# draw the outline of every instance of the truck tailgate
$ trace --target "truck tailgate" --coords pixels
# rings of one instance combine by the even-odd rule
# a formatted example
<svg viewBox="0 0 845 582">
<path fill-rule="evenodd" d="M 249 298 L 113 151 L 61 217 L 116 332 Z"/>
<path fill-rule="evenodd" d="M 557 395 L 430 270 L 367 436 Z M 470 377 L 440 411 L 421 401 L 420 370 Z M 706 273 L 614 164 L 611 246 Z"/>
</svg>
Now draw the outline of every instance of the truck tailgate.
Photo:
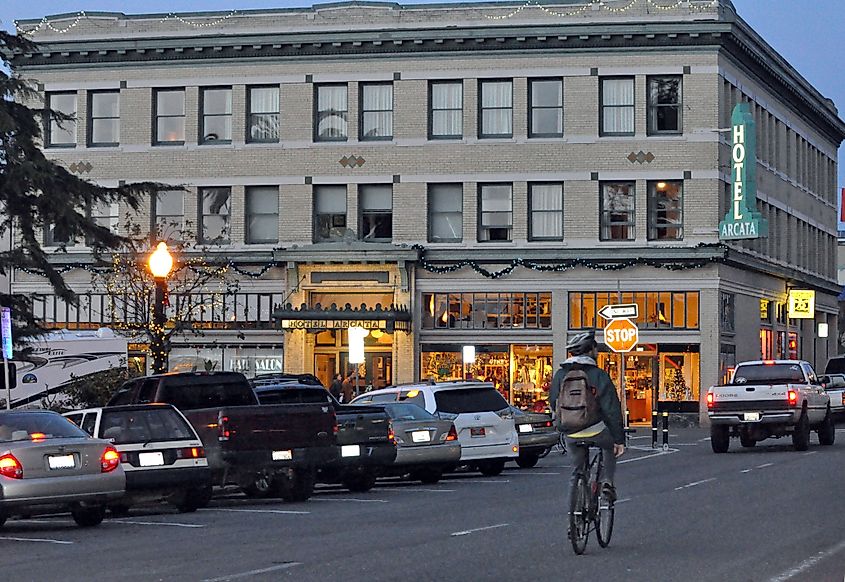
<svg viewBox="0 0 845 582">
<path fill-rule="evenodd" d="M 711 389 L 713 396 L 713 404 L 707 408 L 710 412 L 729 411 L 751 411 L 763 409 L 768 410 L 790 409 L 787 393 L 791 386 L 787 385 L 756 385 L 752 386 L 742 385 L 735 386 L 715 387 Z"/>
<path fill-rule="evenodd" d="M 359 444 L 389 443 L 389 418 L 383 408 L 371 405 L 364 406 L 358 405 L 341 405 L 336 407 L 337 420 L 339 429 L 337 439 L 338 445 Z"/>
</svg>

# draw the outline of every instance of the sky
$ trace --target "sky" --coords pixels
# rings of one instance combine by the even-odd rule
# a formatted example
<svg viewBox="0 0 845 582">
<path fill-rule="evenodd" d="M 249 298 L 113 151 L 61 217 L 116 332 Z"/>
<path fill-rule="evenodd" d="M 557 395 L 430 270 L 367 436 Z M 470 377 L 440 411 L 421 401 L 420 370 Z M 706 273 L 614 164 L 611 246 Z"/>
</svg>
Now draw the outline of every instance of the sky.
<svg viewBox="0 0 845 582">
<path fill-rule="evenodd" d="M 845 118 L 845 76 L 842 72 L 842 62 L 845 55 L 842 33 L 845 28 L 845 0 L 732 0 L 738 13 L 772 46 L 825 96 L 833 99 L 839 110 L 841 118 Z M 0 0 L 0 26 L 7 30 L 14 30 L 14 21 L 20 19 L 39 19 L 46 15 L 87 11 L 110 11 L 127 13 L 158 13 L 204 11 L 229 11 L 239 9 L 295 7 L 308 6 L 317 2 L 301 0 L 205 0 L 201 1 L 169 0 Z M 839 149 L 839 188 L 845 188 L 845 145 Z M 426 0 L 409 0 L 401 3 L 427 3 Z"/>
</svg>

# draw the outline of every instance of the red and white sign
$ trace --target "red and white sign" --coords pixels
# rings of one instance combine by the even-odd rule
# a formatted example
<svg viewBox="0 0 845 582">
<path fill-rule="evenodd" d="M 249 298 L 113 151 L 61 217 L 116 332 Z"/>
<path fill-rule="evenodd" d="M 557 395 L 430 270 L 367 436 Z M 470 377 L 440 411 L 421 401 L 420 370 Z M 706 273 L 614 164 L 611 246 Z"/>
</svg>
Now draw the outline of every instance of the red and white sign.
<svg viewBox="0 0 845 582">
<path fill-rule="evenodd" d="M 613 319 L 604 327 L 604 341 L 607 346 L 615 352 L 629 352 L 638 344 L 638 327 L 628 319 L 623 318 L 621 319 Z"/>
</svg>

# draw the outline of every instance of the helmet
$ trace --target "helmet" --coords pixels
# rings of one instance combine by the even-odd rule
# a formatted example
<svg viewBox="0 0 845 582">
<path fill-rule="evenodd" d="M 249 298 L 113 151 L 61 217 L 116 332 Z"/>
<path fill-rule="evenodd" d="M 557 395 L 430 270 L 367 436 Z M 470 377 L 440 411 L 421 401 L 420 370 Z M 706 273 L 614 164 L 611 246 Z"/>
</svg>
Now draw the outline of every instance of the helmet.
<svg viewBox="0 0 845 582">
<path fill-rule="evenodd" d="M 572 337 L 567 343 L 566 348 L 573 356 L 583 355 L 589 353 L 597 344 L 595 337 L 595 331 L 591 331 L 580 333 Z"/>
</svg>

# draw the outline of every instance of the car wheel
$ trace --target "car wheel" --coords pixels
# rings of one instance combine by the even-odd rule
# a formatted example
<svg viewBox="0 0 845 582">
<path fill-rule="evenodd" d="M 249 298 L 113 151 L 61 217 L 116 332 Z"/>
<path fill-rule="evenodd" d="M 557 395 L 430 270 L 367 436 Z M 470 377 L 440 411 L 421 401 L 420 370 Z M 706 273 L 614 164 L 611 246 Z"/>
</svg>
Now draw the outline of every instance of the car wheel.
<svg viewBox="0 0 845 582">
<path fill-rule="evenodd" d="M 108 509 L 111 515 L 115 517 L 125 517 L 129 514 L 130 506 L 126 504 L 115 504 L 110 506 L 109 504 Z"/>
<path fill-rule="evenodd" d="M 181 512 L 186 513 L 195 512 L 196 510 L 207 506 L 211 499 L 212 493 L 211 485 L 203 487 L 186 489 L 185 491 L 175 496 L 170 502 Z"/>
<path fill-rule="evenodd" d="M 5 523 L 7 519 L 7 515 L 3 512 L 0 512 L 0 527 L 2 527 Z"/>
<path fill-rule="evenodd" d="M 516 460 L 517 465 L 521 468 L 527 469 L 528 468 L 532 468 L 536 466 L 539 460 L 539 456 L 535 454 L 528 454 L 524 455 L 520 455 Z"/>
<path fill-rule="evenodd" d="M 438 483 L 442 477 L 442 470 L 428 468 L 430 469 L 421 469 L 414 471 L 409 475 L 412 480 L 417 480 L 424 484 L 432 485 Z"/>
<path fill-rule="evenodd" d="M 817 432 L 820 444 L 828 446 L 834 444 L 835 438 L 835 426 L 830 409 L 828 409 L 824 420 L 817 430 Z"/>
<path fill-rule="evenodd" d="M 271 496 L 274 492 L 274 477 L 266 472 L 262 472 L 255 475 L 252 481 L 241 487 L 248 497 L 255 498 L 266 498 Z"/>
<path fill-rule="evenodd" d="M 74 520 L 80 527 L 92 527 L 100 525 L 104 518 L 106 509 L 105 506 L 84 507 L 76 505 L 71 509 L 71 513 Z"/>
<path fill-rule="evenodd" d="M 744 431 L 740 433 L 740 442 L 742 447 L 749 448 L 753 448 L 757 442 L 755 438 L 746 432 Z"/>
<path fill-rule="evenodd" d="M 794 428 L 792 435 L 792 441 L 796 451 L 804 451 L 808 450 L 810 441 L 810 425 L 806 409 L 802 411 L 802 412 L 798 422 Z"/>
<path fill-rule="evenodd" d="M 730 438 L 729 427 L 725 425 L 711 425 L 711 447 L 714 453 L 720 454 L 728 451 L 730 443 Z"/>
<path fill-rule="evenodd" d="M 349 475 L 343 478 L 342 482 L 345 487 L 352 492 L 366 492 L 374 487 L 376 480 L 375 474 L 369 471 L 365 471 L 365 472 Z"/>
<path fill-rule="evenodd" d="M 479 471 L 486 476 L 497 476 L 501 474 L 504 468 L 505 462 L 503 459 L 493 459 L 479 462 Z"/>
<path fill-rule="evenodd" d="M 277 479 L 280 490 L 279 495 L 285 502 L 303 502 L 308 500 L 312 495 L 314 490 L 316 479 L 316 474 L 314 469 L 306 468 L 295 469 L 291 477 Z"/>
</svg>

